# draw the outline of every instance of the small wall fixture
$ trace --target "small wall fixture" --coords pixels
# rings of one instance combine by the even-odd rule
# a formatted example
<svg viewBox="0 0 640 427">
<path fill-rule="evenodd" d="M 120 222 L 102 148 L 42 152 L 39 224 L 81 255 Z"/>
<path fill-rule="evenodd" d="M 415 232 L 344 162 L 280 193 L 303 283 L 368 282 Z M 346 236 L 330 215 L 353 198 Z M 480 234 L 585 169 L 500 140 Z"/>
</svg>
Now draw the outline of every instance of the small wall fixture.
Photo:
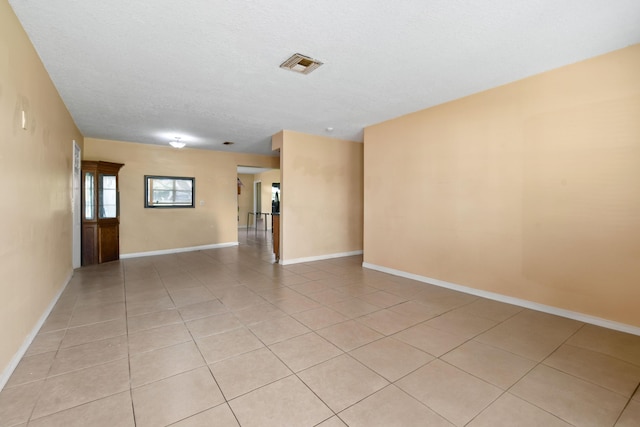
<svg viewBox="0 0 640 427">
<path fill-rule="evenodd" d="M 185 147 L 186 144 L 185 143 L 180 141 L 181 137 L 175 137 L 175 140 L 169 142 L 170 145 L 175 148 L 179 149 Z"/>
</svg>

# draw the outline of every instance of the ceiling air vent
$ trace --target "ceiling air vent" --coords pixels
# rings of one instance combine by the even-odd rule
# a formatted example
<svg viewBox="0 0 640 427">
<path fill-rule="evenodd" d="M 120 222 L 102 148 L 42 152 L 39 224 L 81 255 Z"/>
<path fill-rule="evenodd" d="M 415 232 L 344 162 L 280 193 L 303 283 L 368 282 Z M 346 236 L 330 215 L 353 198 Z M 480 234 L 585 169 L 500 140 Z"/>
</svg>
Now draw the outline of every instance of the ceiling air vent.
<svg viewBox="0 0 640 427">
<path fill-rule="evenodd" d="M 289 58 L 280 65 L 280 68 L 289 69 L 289 70 L 304 74 L 308 74 L 323 64 L 322 62 L 316 60 L 306 56 L 296 53 Z"/>
</svg>

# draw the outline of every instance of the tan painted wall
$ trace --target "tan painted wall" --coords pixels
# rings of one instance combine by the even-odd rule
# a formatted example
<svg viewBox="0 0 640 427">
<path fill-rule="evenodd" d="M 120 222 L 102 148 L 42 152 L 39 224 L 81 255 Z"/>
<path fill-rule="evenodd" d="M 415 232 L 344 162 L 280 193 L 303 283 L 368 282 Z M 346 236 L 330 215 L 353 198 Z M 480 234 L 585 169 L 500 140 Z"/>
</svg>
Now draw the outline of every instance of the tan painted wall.
<svg viewBox="0 0 640 427">
<path fill-rule="evenodd" d="M 640 327 L 640 101 L 640 45 L 634 46 L 370 127 L 365 130 L 365 209 L 364 258 L 365 262 L 596 316 Z"/>
<path fill-rule="evenodd" d="M 238 206 L 239 210 L 238 227 L 245 227 L 247 224 L 247 213 L 253 211 L 253 184 L 254 174 L 238 174 L 238 176 L 244 185 L 241 189 L 241 193 L 238 197 Z M 253 217 L 249 217 L 249 224 L 253 224 Z"/>
<path fill-rule="evenodd" d="M 120 254 L 136 253 L 233 242 L 237 242 L 237 166 L 278 167 L 279 158 L 274 157 L 184 148 L 179 151 L 170 147 L 136 143 L 99 140 L 86 138 L 84 159 L 111 161 L 125 164 L 120 173 L 121 228 L 120 233 Z M 144 209 L 144 175 L 161 175 L 195 177 L 196 209 Z"/>
<path fill-rule="evenodd" d="M 356 142 L 306 134 L 285 130 L 282 134 L 281 163 L 281 257 L 282 261 L 362 250 L 363 190 L 363 145 Z"/>
<path fill-rule="evenodd" d="M 82 148 L 83 139 L 8 3 L 3 0 L 0 4 L 0 180 L 3 184 L 0 199 L 2 216 L 0 230 L 0 372 L 5 373 L 11 361 L 72 272 L 72 219 L 71 202 L 72 140 L 76 140 Z M 27 112 L 27 131 L 21 128 L 21 109 Z"/>
<path fill-rule="evenodd" d="M 254 180 L 262 183 L 262 189 L 261 202 L 262 200 L 261 211 L 264 212 L 272 212 L 272 183 L 280 183 L 280 169 L 274 169 L 269 171 L 263 172 L 255 175 Z"/>
</svg>

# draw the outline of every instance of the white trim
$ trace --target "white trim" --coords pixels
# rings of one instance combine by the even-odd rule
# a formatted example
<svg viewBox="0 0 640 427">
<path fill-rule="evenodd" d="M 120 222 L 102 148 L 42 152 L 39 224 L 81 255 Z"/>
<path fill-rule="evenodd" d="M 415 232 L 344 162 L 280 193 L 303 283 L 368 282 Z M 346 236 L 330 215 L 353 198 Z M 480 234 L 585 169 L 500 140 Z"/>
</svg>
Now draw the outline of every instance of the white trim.
<svg viewBox="0 0 640 427">
<path fill-rule="evenodd" d="M 359 251 L 344 252 L 317 256 L 300 258 L 284 260 L 281 259 L 279 262 L 282 265 L 287 265 L 301 263 L 317 261 L 336 258 L 352 256 L 364 254 L 362 250 L 357 250 Z"/>
<path fill-rule="evenodd" d="M 0 392 L 2 390 L 15 370 L 44 323 L 58 301 L 60 297 L 68 285 L 73 275 L 73 269 L 66 278 L 62 287 L 55 296 L 30 333 L 25 338 L 22 345 L 14 355 L 9 363 L 0 376 Z"/>
<path fill-rule="evenodd" d="M 236 242 L 226 242 L 228 243 L 213 244 L 197 246 L 181 248 L 177 248 L 162 250 L 143 252 L 124 254 L 120 254 L 120 259 L 125 259 L 158 255 L 172 254 L 179 253 L 195 251 L 228 247 L 236 246 L 240 243 Z"/>
<path fill-rule="evenodd" d="M 478 296 L 489 299 L 514 305 L 587 323 L 607 328 L 640 336 L 640 327 L 629 325 L 573 311 L 534 302 L 487 291 L 473 288 L 406 272 L 365 262 L 361 265 L 366 268 L 422 282 Z"/>
</svg>

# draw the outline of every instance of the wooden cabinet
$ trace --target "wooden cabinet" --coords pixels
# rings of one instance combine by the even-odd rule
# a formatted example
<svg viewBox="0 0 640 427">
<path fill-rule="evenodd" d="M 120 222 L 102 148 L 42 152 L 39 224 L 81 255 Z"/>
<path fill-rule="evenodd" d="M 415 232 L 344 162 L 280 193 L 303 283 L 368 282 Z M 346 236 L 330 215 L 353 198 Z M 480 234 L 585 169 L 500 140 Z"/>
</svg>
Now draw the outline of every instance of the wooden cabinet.
<svg viewBox="0 0 640 427">
<path fill-rule="evenodd" d="M 112 261 L 119 259 L 119 198 L 118 173 L 123 164 L 100 161 L 82 161 L 82 266 Z"/>
<path fill-rule="evenodd" d="M 275 256 L 276 263 L 280 258 L 280 213 L 272 213 L 272 222 L 273 244 L 273 249 Z"/>
</svg>

